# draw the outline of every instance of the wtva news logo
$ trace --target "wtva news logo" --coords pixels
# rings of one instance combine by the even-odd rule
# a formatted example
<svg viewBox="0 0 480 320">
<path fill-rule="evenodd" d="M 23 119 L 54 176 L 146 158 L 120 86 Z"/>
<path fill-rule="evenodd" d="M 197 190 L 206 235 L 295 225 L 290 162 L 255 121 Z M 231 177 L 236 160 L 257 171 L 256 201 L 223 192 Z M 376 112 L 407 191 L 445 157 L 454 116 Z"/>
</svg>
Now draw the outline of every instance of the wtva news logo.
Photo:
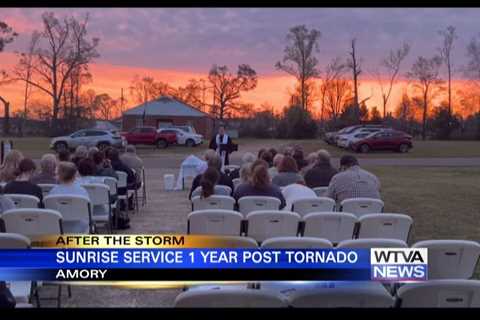
<svg viewBox="0 0 480 320">
<path fill-rule="evenodd" d="M 371 262 L 371 279 L 374 280 L 388 282 L 398 282 L 425 281 L 428 277 L 428 253 L 427 248 L 402 248 L 398 249 L 388 248 L 372 248 L 370 260 Z"/>
</svg>

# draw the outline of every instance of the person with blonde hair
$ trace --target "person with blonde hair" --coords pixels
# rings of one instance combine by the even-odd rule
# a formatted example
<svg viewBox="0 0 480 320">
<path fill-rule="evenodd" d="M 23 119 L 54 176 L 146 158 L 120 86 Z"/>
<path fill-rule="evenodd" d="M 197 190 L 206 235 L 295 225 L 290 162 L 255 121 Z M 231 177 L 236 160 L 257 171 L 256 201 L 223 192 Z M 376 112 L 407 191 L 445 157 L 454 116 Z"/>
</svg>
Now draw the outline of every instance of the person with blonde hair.
<svg viewBox="0 0 480 320">
<path fill-rule="evenodd" d="M 40 161 L 40 172 L 33 176 L 30 181 L 35 184 L 57 184 L 58 182 L 56 176 L 56 172 L 57 160 L 56 155 L 49 153 L 43 155 Z"/>
<path fill-rule="evenodd" d="M 279 168 L 284 157 L 285 156 L 281 153 L 277 153 L 273 158 L 273 166 L 269 168 L 269 174 L 271 179 L 273 179 L 279 172 Z"/>
<path fill-rule="evenodd" d="M 79 145 L 75 150 L 75 151 L 72 158 L 71 159 L 72 162 L 77 165 L 80 160 L 88 157 L 88 151 L 87 147 L 83 145 Z"/>
<path fill-rule="evenodd" d="M 240 183 L 246 183 L 249 181 L 251 174 L 251 169 L 252 163 L 248 162 L 242 165 L 239 171 L 239 175 Z"/>
<path fill-rule="evenodd" d="M 338 172 L 331 164 L 331 158 L 330 153 L 326 150 L 322 149 L 317 152 L 317 158 L 314 166 L 305 173 L 304 177 L 306 185 L 311 188 L 328 186 L 333 176 Z"/>
<path fill-rule="evenodd" d="M 76 182 L 77 173 L 77 169 L 74 163 L 68 162 L 60 162 L 57 167 L 57 173 L 59 184 L 50 191 L 48 195 L 78 195 L 83 196 L 89 199 L 89 194 L 80 184 Z"/>
<path fill-rule="evenodd" d="M 20 151 L 16 150 L 11 150 L 5 157 L 4 161 L 0 168 L 0 182 L 5 182 L 7 183 L 16 179 L 16 172 L 20 163 L 20 161 L 24 158 L 22 153 Z"/>
</svg>

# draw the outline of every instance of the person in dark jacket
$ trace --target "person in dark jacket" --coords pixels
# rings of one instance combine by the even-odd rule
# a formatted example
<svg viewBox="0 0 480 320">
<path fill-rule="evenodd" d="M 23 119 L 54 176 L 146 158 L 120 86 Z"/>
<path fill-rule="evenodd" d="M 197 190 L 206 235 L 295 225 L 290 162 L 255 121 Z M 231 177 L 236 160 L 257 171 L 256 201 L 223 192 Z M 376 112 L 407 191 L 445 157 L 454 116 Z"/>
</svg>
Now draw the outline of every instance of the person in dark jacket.
<svg viewBox="0 0 480 320">
<path fill-rule="evenodd" d="M 219 173 L 220 177 L 217 183 L 217 185 L 222 185 L 230 187 L 233 193 L 234 187 L 232 179 L 228 176 L 228 175 L 221 172 L 221 167 L 222 165 L 220 157 L 217 155 L 213 155 L 208 159 L 207 163 L 209 168 L 215 168 Z M 195 189 L 201 185 L 202 174 L 200 174 L 195 177 L 192 183 L 192 187 L 189 194 L 189 199 L 191 199 L 192 194 Z"/>
<path fill-rule="evenodd" d="M 305 173 L 304 179 L 307 186 L 311 188 L 328 186 L 333 176 L 338 172 L 331 164 L 330 155 L 328 151 L 321 149 L 317 154 L 317 159 L 315 165 Z"/>
<path fill-rule="evenodd" d="M 111 147 L 106 150 L 106 156 L 109 161 L 112 168 L 116 171 L 121 171 L 127 173 L 127 189 L 121 188 L 118 189 L 118 194 L 121 195 L 126 194 L 128 188 L 129 189 L 134 189 L 136 185 L 136 178 L 134 172 L 120 160 L 118 150 Z"/>
<path fill-rule="evenodd" d="M 34 174 L 36 169 L 36 166 L 32 159 L 25 158 L 20 161 L 18 168 L 16 172 L 16 179 L 6 184 L 4 188 L 4 194 L 18 194 L 31 195 L 37 197 L 40 201 L 39 206 L 42 207 L 43 194 L 41 189 L 38 185 L 34 184 L 30 181 Z"/>
</svg>

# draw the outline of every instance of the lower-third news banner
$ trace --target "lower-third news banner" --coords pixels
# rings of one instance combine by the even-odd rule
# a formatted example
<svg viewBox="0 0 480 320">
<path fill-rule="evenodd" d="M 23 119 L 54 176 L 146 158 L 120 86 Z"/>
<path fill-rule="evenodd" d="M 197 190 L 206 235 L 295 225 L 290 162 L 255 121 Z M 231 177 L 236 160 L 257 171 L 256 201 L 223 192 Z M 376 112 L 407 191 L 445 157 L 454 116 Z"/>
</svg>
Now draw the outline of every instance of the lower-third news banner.
<svg viewBox="0 0 480 320">
<path fill-rule="evenodd" d="M 293 249 L 239 248 L 233 237 L 185 235 L 60 235 L 34 239 L 29 249 L 0 249 L 0 280 L 79 281 L 323 281 L 362 281 L 371 280 L 387 282 L 427 281 L 428 267 L 427 249 L 423 248 L 323 249 Z"/>
</svg>

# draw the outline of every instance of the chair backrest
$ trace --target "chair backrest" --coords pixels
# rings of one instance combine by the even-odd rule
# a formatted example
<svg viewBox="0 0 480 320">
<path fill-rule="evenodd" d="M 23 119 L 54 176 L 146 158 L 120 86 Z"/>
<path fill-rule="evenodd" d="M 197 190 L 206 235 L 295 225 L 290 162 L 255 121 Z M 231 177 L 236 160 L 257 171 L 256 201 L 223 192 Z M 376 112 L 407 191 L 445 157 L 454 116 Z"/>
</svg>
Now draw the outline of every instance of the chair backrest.
<svg viewBox="0 0 480 320">
<path fill-rule="evenodd" d="M 256 240 L 252 238 L 243 236 L 230 236 L 226 237 L 222 237 L 222 243 L 224 243 L 225 247 L 232 248 L 258 248 L 258 244 Z"/>
<path fill-rule="evenodd" d="M 175 307 L 179 308 L 247 308 L 251 307 L 260 308 L 270 308 L 287 307 L 286 299 L 279 293 L 272 291 L 260 290 L 234 287 L 230 288 L 227 286 L 216 287 L 203 289 L 199 288 L 183 292 L 176 297 L 174 304 Z"/>
<path fill-rule="evenodd" d="M 91 225 L 91 208 L 89 199 L 83 196 L 77 195 L 51 195 L 44 198 L 45 208 L 55 210 L 61 213 L 63 221 L 83 221 L 89 225 Z"/>
<path fill-rule="evenodd" d="M 317 187 L 313 188 L 313 190 L 319 198 L 320 197 L 325 197 L 328 189 L 328 187 Z"/>
<path fill-rule="evenodd" d="M 194 234 L 228 235 L 240 235 L 241 229 L 241 224 L 243 217 L 240 213 L 230 210 L 209 209 L 209 210 L 192 211 L 188 216 L 189 234 Z"/>
<path fill-rule="evenodd" d="M 253 238 L 259 242 L 261 242 L 268 238 L 284 236 L 297 236 L 300 217 L 297 213 L 287 211 L 264 210 L 251 212 L 246 216 L 248 223 L 247 235 Z"/>
<path fill-rule="evenodd" d="M 127 173 L 126 173 L 122 171 L 116 171 L 118 178 L 117 187 L 120 188 L 126 188 L 127 186 L 127 180 L 128 176 Z"/>
<path fill-rule="evenodd" d="M 30 239 L 20 234 L 12 233 L 0 233 L 0 249 L 18 249 L 29 248 L 30 246 Z"/>
<path fill-rule="evenodd" d="M 335 200 L 325 197 L 318 197 L 316 198 L 304 198 L 296 200 L 292 202 L 292 211 L 297 213 L 301 216 L 304 216 L 309 213 L 316 212 L 330 212 L 334 211 L 335 205 Z"/>
<path fill-rule="evenodd" d="M 303 248 L 307 249 L 322 248 L 332 248 L 333 244 L 329 240 L 325 239 L 316 238 L 310 237 L 276 237 L 274 238 L 269 238 L 262 242 L 261 247 L 264 248 L 293 249 L 296 248 L 302 249 Z"/>
<path fill-rule="evenodd" d="M 355 226 L 357 219 L 353 214 L 341 212 L 316 212 L 308 214 L 303 217 L 305 224 L 303 236 L 323 238 L 335 243 L 337 243 L 343 240 L 352 239 L 353 237 Z"/>
<path fill-rule="evenodd" d="M 368 214 L 360 217 L 359 222 L 360 226 L 358 232 L 357 238 L 385 238 L 398 239 L 407 242 L 409 234 L 413 221 L 413 220 L 409 215 L 399 214 L 381 213 L 379 214 Z"/>
<path fill-rule="evenodd" d="M 253 211 L 262 210 L 279 210 L 281 202 L 278 198 L 265 196 L 247 196 L 241 197 L 238 201 L 239 206 L 239 210 L 245 217 L 249 213 Z"/>
<path fill-rule="evenodd" d="M 397 305 L 403 308 L 480 308 L 480 280 L 432 280 L 420 283 L 406 284 L 398 289 L 397 294 Z"/>
<path fill-rule="evenodd" d="M 389 239 L 377 238 L 375 239 L 372 238 L 368 239 L 359 239 L 345 240 L 340 242 L 337 246 L 337 248 L 350 248 L 352 249 L 357 248 L 361 249 L 378 248 L 407 248 L 408 246 L 404 241 L 395 239 Z"/>
<path fill-rule="evenodd" d="M 118 181 L 116 178 L 110 177 L 104 177 L 104 183 L 109 187 L 109 191 L 111 196 L 116 196 L 117 194 L 118 185 Z"/>
<path fill-rule="evenodd" d="M 371 213 L 381 213 L 385 204 L 382 200 L 369 198 L 353 198 L 351 199 L 346 199 L 342 201 L 340 205 L 341 207 L 341 211 L 350 213 L 354 214 L 358 217 L 361 217 L 363 215 Z"/>
<path fill-rule="evenodd" d="M 21 234 L 33 240 L 34 237 L 39 236 L 53 234 L 62 234 L 62 228 L 61 223 L 62 217 L 60 213 L 54 210 L 33 208 L 31 209 L 15 209 L 9 210 L 3 213 L 0 219 L 3 220 L 6 232 Z"/>
<path fill-rule="evenodd" d="M 4 194 L 4 195 L 12 200 L 17 208 L 38 208 L 40 201 L 41 200 L 37 197 L 32 195 L 18 194 Z"/>
<path fill-rule="evenodd" d="M 110 201 L 109 192 L 109 188 L 106 184 L 102 184 L 97 183 L 93 184 L 82 184 L 81 186 L 88 192 L 90 200 L 90 202 L 92 206 L 104 205 L 109 205 Z"/>
<path fill-rule="evenodd" d="M 428 248 L 428 279 L 468 279 L 472 277 L 480 255 L 480 244 L 474 241 L 456 240 L 428 240 L 415 243 L 412 247 L 417 248 Z"/>
<path fill-rule="evenodd" d="M 210 209 L 214 209 L 233 210 L 234 208 L 235 201 L 232 197 L 228 196 L 218 195 L 213 195 L 207 198 L 203 198 L 200 196 L 195 196 L 192 200 L 193 211 Z"/>
<path fill-rule="evenodd" d="M 43 197 L 46 197 L 49 193 L 57 184 L 38 184 L 42 191 Z"/>
<path fill-rule="evenodd" d="M 234 185 L 235 190 L 241 183 L 241 179 L 240 178 L 236 178 L 232 180 L 232 181 Z"/>
<path fill-rule="evenodd" d="M 222 185 L 215 185 L 214 189 L 214 193 L 215 195 L 219 195 L 230 196 L 232 193 L 232 191 L 230 187 Z M 202 188 L 201 187 L 197 187 L 192 193 L 192 198 L 198 196 L 200 196 L 202 192 Z"/>
</svg>

